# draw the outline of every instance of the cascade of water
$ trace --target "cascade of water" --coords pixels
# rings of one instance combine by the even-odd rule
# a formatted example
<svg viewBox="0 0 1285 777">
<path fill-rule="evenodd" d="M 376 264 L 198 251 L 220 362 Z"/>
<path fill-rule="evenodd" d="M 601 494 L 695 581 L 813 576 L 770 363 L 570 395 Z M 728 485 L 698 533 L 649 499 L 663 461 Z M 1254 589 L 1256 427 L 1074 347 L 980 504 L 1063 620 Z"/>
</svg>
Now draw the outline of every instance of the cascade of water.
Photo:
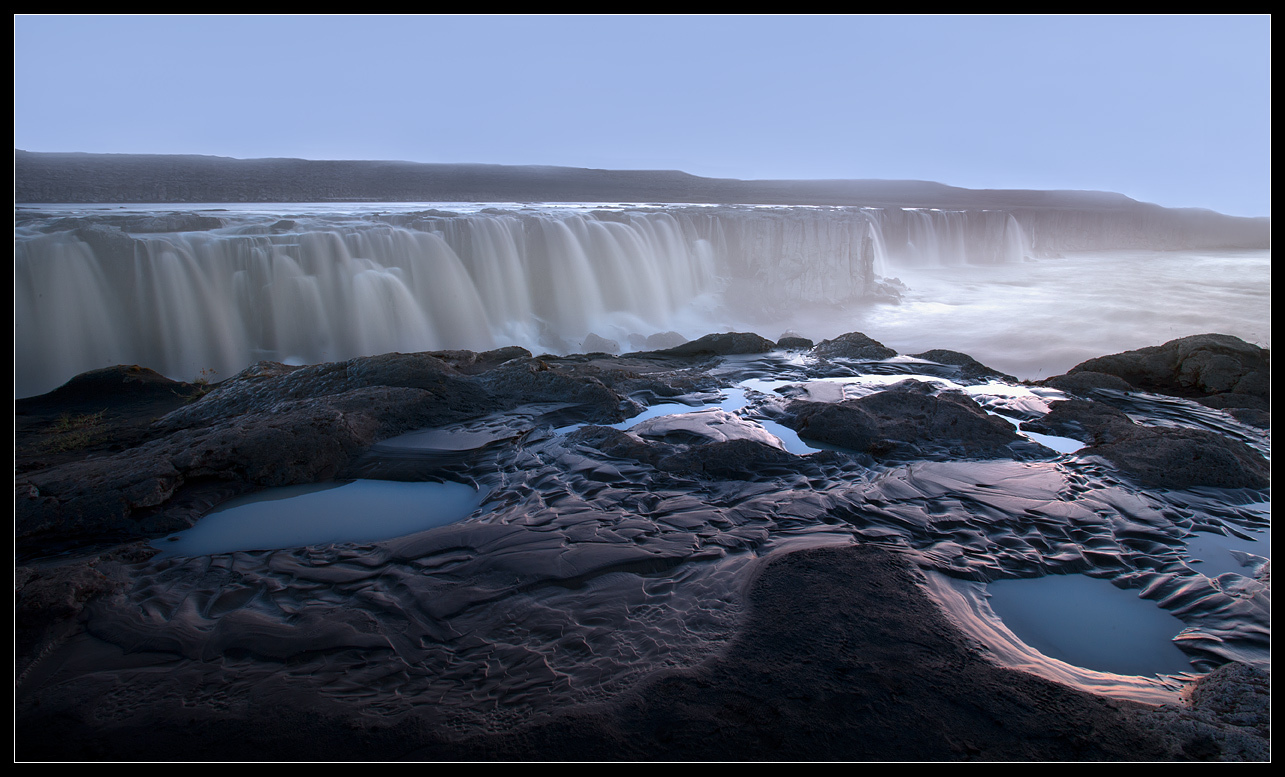
<svg viewBox="0 0 1285 777">
<path fill-rule="evenodd" d="M 1005 261 L 1021 261 L 1028 257 L 1031 253 L 1030 243 L 1024 230 L 1013 215 L 1009 214 L 1007 219 L 1005 235 Z"/>
<path fill-rule="evenodd" d="M 697 299 L 719 316 L 746 317 L 805 304 L 849 304 L 867 294 L 878 277 L 902 265 L 935 265 L 1020 258 L 1027 249 L 1022 229 L 1010 214 L 837 208 L 670 208 L 662 210 L 555 210 L 393 213 L 383 217 L 327 214 L 278 222 L 276 215 L 231 215 L 227 227 L 210 231 L 127 236 L 112 228 L 110 215 L 67 232 L 53 219 L 26 222 L 15 240 L 16 393 L 22 396 L 49 390 L 79 371 L 120 363 L 138 363 L 182 379 L 210 369 L 225 377 L 262 358 L 305 364 L 380 352 L 466 348 L 479 350 L 513 342 L 534 349 L 571 350 L 591 331 L 617 337 L 675 329 Z"/>
</svg>

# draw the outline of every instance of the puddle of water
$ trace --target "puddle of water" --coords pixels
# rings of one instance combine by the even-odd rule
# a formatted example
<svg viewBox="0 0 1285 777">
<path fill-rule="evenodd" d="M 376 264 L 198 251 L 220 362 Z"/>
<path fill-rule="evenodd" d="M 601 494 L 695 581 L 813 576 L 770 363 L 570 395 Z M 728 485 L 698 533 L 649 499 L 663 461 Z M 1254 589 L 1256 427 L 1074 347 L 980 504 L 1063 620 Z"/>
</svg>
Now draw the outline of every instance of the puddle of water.
<svg viewBox="0 0 1285 777">
<path fill-rule="evenodd" d="M 193 528 L 152 543 L 166 556 L 192 556 L 242 551 L 279 549 L 340 542 L 369 542 L 399 537 L 462 520 L 479 507 L 485 496 L 470 486 L 455 482 L 407 482 L 360 480 L 345 484 L 315 484 L 271 489 L 229 501 L 201 519 Z"/>
<path fill-rule="evenodd" d="M 750 378 L 740 382 L 739 387 L 767 395 L 772 396 L 778 388 L 796 384 L 797 381 L 777 379 Z"/>
<path fill-rule="evenodd" d="M 910 380 L 931 384 L 935 390 L 962 390 L 963 386 L 947 379 L 934 376 L 911 373 L 898 373 L 894 374 L 870 374 L 847 377 L 819 378 L 811 383 L 836 384 L 842 388 L 842 398 L 847 399 L 856 399 L 877 393 L 895 384 Z"/>
<path fill-rule="evenodd" d="M 1075 453 L 1085 447 L 1085 443 L 1071 438 L 1048 435 L 1026 431 L 1019 428 L 1018 433 L 1030 440 L 1060 453 L 1067 454 Z"/>
<path fill-rule="evenodd" d="M 1066 437 L 1047 435 L 1028 431 L 1021 428 L 1018 420 L 988 409 L 987 412 L 1012 424 L 1018 434 L 1033 442 L 1040 444 L 1059 453 L 1066 454 L 1074 453 L 1085 447 L 1085 442 Z"/>
<path fill-rule="evenodd" d="M 719 407 L 725 411 L 734 413 L 736 411 L 746 407 L 749 401 L 746 395 L 746 387 L 737 386 L 739 387 L 728 388 L 723 390 L 724 398 L 719 402 Z"/>
<path fill-rule="evenodd" d="M 817 379 L 806 381 L 747 379 L 732 387 L 722 389 L 718 404 L 689 405 L 680 403 L 662 403 L 650 406 L 638 415 L 609 426 L 625 431 L 654 418 L 719 409 L 734 413 L 745 408 L 750 402 L 747 391 L 773 395 L 778 388 L 791 386 L 804 388 L 808 400 L 836 402 L 869 395 L 906 380 L 916 380 L 932 384 L 939 390 L 963 390 L 990 412 L 1017 426 L 1019 421 L 994 411 L 993 406 L 1002 407 L 1029 417 L 1037 417 L 1047 412 L 1047 400 L 1062 397 L 1061 393 L 1049 390 L 1035 391 L 1029 388 L 993 382 L 985 385 L 966 387 L 945 379 L 926 375 L 900 373 L 893 375 L 877 374 Z M 775 422 L 763 419 L 747 419 L 781 440 L 786 450 L 797 455 L 806 455 L 832 447 L 802 441 L 795 431 Z M 1018 433 L 1059 453 L 1073 453 L 1084 447 L 1084 443 L 1077 440 L 1023 431 L 1019 428 Z M 555 434 L 565 434 L 580 428 L 582 423 L 555 429 Z"/>
<path fill-rule="evenodd" d="M 763 427 L 766 431 L 780 439 L 787 451 L 797 455 L 808 455 L 824 449 L 817 447 L 802 440 L 796 431 L 774 421 L 765 419 L 753 421 Z"/>
<path fill-rule="evenodd" d="M 988 585 L 989 604 L 994 612 L 1017 637 L 1046 656 L 1086 669 L 1124 675 L 1174 674 L 1193 671 L 1190 660 L 1171 640 L 1185 628 L 1182 621 L 1131 591 L 1119 589 L 1108 581 L 1081 575 L 1050 575 L 1039 579 L 997 581 Z"/>
<path fill-rule="evenodd" d="M 1007 416 L 1028 420 L 1041 417 L 1049 412 L 1049 402 L 1067 399 L 1062 392 L 1052 389 L 1017 386 L 993 381 L 986 384 L 962 387 L 962 391 L 988 411 L 1001 413 Z"/>
<path fill-rule="evenodd" d="M 1251 577 L 1255 560 L 1238 554 L 1250 554 L 1257 557 L 1271 559 L 1270 529 L 1243 532 L 1254 538 L 1246 540 L 1236 536 L 1199 532 L 1188 538 L 1186 545 L 1191 561 L 1187 562 L 1192 569 L 1212 579 L 1228 572 Z"/>
<path fill-rule="evenodd" d="M 468 451 L 483 447 L 497 441 L 515 436 L 513 430 L 505 430 L 500 432 L 489 430 L 459 430 L 427 429 L 401 435 L 379 443 L 382 449 L 399 449 L 456 452 Z"/>
<path fill-rule="evenodd" d="M 695 406 L 678 403 L 663 403 L 646 407 L 643 412 L 624 421 L 608 425 L 612 428 L 624 431 L 644 421 L 663 416 L 691 413 L 705 410 L 718 409 L 719 405 L 712 404 Z M 579 424 L 574 428 L 578 428 L 584 424 Z"/>
</svg>

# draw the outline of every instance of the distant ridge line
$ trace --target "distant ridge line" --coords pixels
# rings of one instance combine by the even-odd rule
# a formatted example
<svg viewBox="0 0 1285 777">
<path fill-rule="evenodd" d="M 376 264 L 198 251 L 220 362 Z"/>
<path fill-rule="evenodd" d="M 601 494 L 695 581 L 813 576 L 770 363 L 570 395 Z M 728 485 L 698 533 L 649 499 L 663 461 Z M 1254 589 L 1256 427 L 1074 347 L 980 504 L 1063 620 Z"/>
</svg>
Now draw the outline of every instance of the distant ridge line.
<svg viewBox="0 0 1285 777">
<path fill-rule="evenodd" d="M 1162 229 L 1170 219 L 1185 234 L 1208 233 L 1198 244 L 1237 247 L 1268 247 L 1270 239 L 1270 219 L 1233 217 L 1201 209 L 1175 209 L 1139 202 L 1117 193 L 1084 191 L 971 190 L 928 181 L 884 180 L 742 180 L 705 178 L 674 170 L 611 170 L 563 167 L 276 158 L 250 159 L 210 156 L 27 152 L 15 149 L 15 203 L 234 203 L 269 202 L 652 202 L 695 204 L 803 205 L 1006 210 L 1018 215 L 1051 211 L 1106 212 L 1146 221 L 1149 229 Z"/>
</svg>

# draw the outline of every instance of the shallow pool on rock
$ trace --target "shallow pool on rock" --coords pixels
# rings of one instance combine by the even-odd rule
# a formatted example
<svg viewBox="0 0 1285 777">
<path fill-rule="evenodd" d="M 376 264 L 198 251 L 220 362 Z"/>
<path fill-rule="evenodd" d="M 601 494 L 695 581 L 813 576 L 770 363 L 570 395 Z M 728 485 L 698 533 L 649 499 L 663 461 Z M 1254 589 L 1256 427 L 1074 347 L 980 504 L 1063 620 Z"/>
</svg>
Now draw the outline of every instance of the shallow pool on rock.
<svg viewBox="0 0 1285 777">
<path fill-rule="evenodd" d="M 1271 559 L 1271 528 L 1252 529 L 1241 527 L 1241 536 L 1235 533 L 1221 534 L 1203 531 L 1194 533 L 1186 539 L 1186 545 L 1189 558 L 1187 563 L 1190 568 L 1212 578 L 1228 573 L 1252 576 L 1256 567 L 1266 559 Z M 1261 512 L 1270 517 L 1270 504 L 1266 504 Z"/>
<path fill-rule="evenodd" d="M 1036 579 L 998 581 L 986 586 L 991 609 L 1017 637 L 1046 656 L 1083 668 L 1123 675 L 1174 674 L 1193 671 L 1190 660 L 1171 640 L 1186 627 L 1183 622 L 1151 602 L 1138 597 L 1137 592 L 1118 588 L 1106 580 L 1074 575 L 1050 575 Z"/>
<path fill-rule="evenodd" d="M 467 484 L 455 482 L 405 482 L 370 480 L 358 480 L 344 484 L 330 483 L 275 488 L 229 501 L 200 520 L 193 528 L 153 543 L 166 556 L 197 556 L 239 551 L 279 549 L 340 542 L 371 542 L 399 537 L 462 520 L 474 512 L 486 496 Z"/>
</svg>

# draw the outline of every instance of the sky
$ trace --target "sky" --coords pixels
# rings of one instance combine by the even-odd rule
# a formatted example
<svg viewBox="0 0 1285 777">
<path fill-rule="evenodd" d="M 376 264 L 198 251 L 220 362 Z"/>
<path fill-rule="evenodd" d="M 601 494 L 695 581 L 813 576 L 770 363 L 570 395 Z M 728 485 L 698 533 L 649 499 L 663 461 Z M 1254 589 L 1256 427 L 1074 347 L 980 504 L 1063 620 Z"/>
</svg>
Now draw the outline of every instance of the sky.
<svg viewBox="0 0 1285 777">
<path fill-rule="evenodd" d="M 222 16 L 24 16 L 14 16 L 14 147 L 30 151 L 65 151 L 560 165 L 615 169 L 677 169 L 701 176 L 747 179 L 915 178 L 971 188 L 1082 189 L 1112 191 L 1167 206 L 1207 208 L 1238 216 L 1270 216 L 1270 16 Z"/>
</svg>

